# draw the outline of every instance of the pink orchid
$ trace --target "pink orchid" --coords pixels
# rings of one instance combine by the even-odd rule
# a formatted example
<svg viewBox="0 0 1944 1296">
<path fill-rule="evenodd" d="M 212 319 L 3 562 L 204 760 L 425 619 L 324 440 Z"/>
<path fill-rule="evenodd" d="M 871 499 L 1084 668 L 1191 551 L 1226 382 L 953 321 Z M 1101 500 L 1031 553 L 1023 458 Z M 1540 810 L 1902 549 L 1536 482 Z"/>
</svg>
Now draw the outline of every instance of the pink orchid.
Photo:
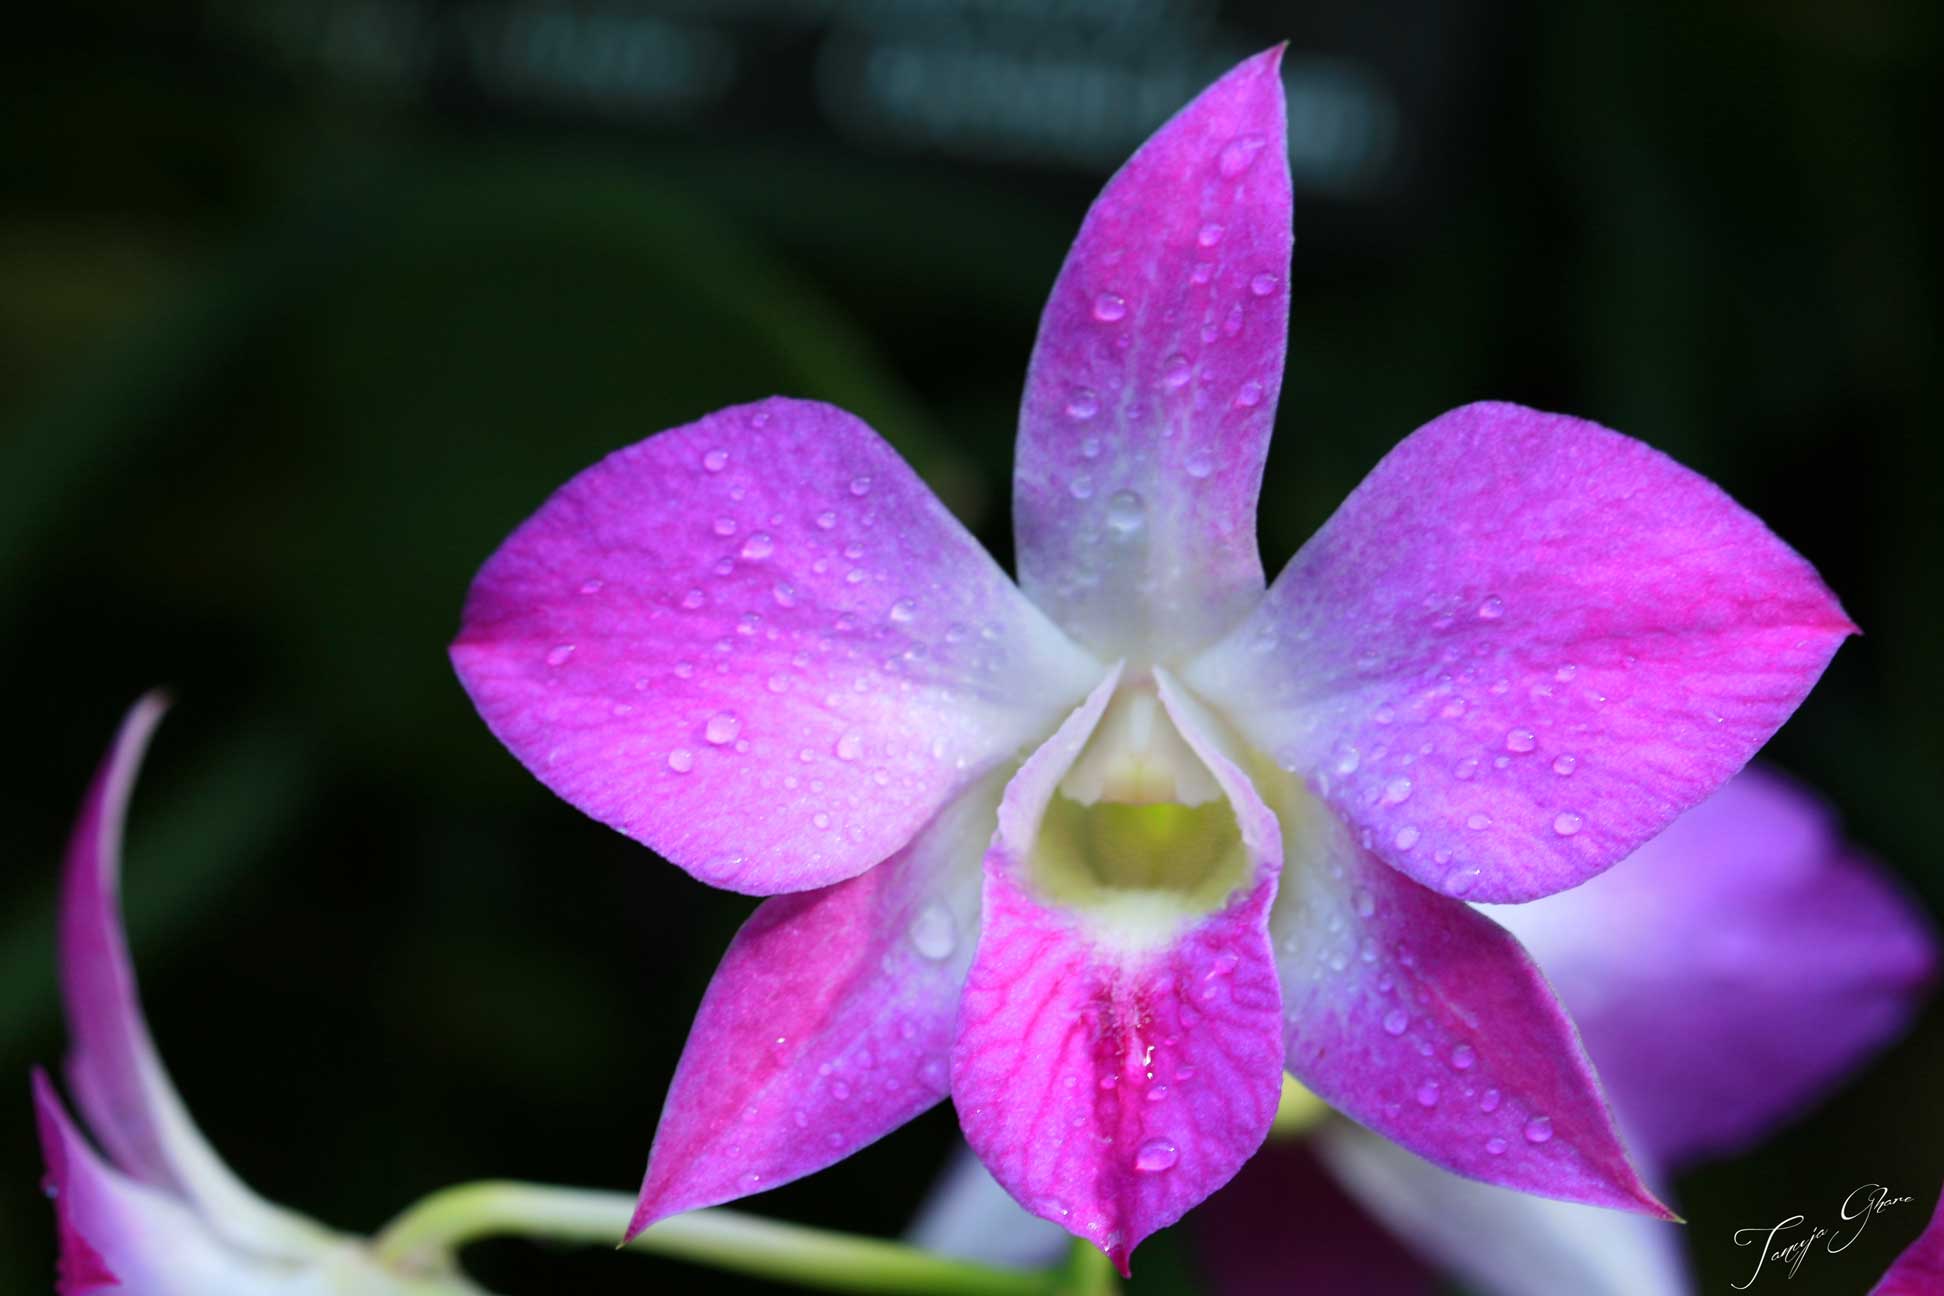
<svg viewBox="0 0 1944 1296">
<path fill-rule="evenodd" d="M 1905 1028 L 1935 977 L 1938 947 L 1929 927 L 1883 873 L 1843 840 L 1828 809 L 1778 775 L 1750 769 L 1609 873 L 1569 893 L 1494 913 L 1532 952 L 1570 1009 L 1650 1182 L 1698 1160 L 1740 1151 L 1810 1104 Z M 1345 1121 L 1320 1126 L 1311 1146 L 1351 1195 L 1397 1239 L 1347 1219 L 1305 1149 L 1279 1149 L 1248 1167 L 1200 1219 L 1207 1260 L 1223 1296 L 1267 1296 L 1332 1273 L 1362 1272 L 1358 1291 L 1429 1294 L 1432 1277 L 1400 1257 L 1398 1242 L 1489 1296 L 1673 1296 L 1693 1290 L 1677 1231 L 1650 1219 L 1545 1200 L 1457 1177 Z"/>
<path fill-rule="evenodd" d="M 699 1011 L 656 1135 L 634 1227 L 799 1178 L 850 1154 L 951 1095 L 970 1145 L 1015 1198 L 1125 1263 L 1134 1246 L 1227 1181 L 1266 1137 L 1286 1068 L 1341 1112 L 1454 1172 L 1550 1197 L 1664 1214 L 1630 1165 L 1571 1023 L 1517 941 L 1461 900 L 1529 900 L 1591 879 L 1732 776 L 1794 709 L 1852 627 L 1810 566 L 1716 487 L 1642 444 L 1586 422 L 1497 403 L 1455 409 L 1400 443 L 1268 588 L 1251 533 L 1286 345 L 1291 202 L 1278 48 L 1241 63 L 1160 129 L 1112 179 L 1088 215 L 1049 299 L 1027 375 L 1014 484 L 1016 587 L 878 435 L 840 409 L 786 398 L 724 410 L 616 453 L 569 482 L 507 540 L 476 577 L 451 656 L 486 724 L 550 789 L 712 885 L 768 896 L 732 944 Z"/>
<path fill-rule="evenodd" d="M 33 1089 L 49 1190 L 57 1215 L 60 1296 L 332 1296 L 461 1296 L 477 1290 L 454 1274 L 405 1275 L 375 1264 L 362 1240 L 344 1236 L 263 1199 L 241 1183 L 208 1145 L 188 1114 L 158 1057 L 141 1010 L 119 910 L 120 835 L 142 754 L 164 708 L 153 695 L 132 709 L 86 798 L 65 862 L 59 933 L 62 996 L 73 1043 L 67 1067 L 68 1084 L 106 1158 L 99 1154 L 74 1124 L 45 1074 L 35 1071 Z"/>
</svg>

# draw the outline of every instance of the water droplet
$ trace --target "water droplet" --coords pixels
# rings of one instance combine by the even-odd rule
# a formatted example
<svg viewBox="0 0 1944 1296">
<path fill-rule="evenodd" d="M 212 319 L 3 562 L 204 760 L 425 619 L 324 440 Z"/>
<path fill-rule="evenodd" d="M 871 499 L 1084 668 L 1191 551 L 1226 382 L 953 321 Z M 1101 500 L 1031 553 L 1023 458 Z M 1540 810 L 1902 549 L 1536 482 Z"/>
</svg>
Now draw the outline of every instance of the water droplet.
<svg viewBox="0 0 1944 1296">
<path fill-rule="evenodd" d="M 1092 418 L 1098 413 L 1099 405 L 1097 396 L 1091 389 L 1079 388 L 1072 395 L 1065 408 L 1067 415 L 1077 421 L 1084 421 Z"/>
<path fill-rule="evenodd" d="M 1337 762 L 1336 769 L 1339 774 L 1344 775 L 1353 774 L 1360 766 L 1360 754 L 1356 748 L 1352 747 L 1347 749 Z"/>
<path fill-rule="evenodd" d="M 1392 780 L 1387 784 L 1383 796 L 1384 804 L 1399 804 L 1409 798 L 1413 789 L 1412 779 L 1400 777 Z"/>
<path fill-rule="evenodd" d="M 1076 500 L 1085 500 L 1091 498 L 1094 493 L 1094 484 L 1091 477 L 1083 474 L 1073 478 L 1069 483 L 1069 492 Z"/>
<path fill-rule="evenodd" d="M 1150 1102 L 1158 1102 L 1163 1100 L 1167 1097 L 1169 1090 L 1167 1084 L 1156 1084 L 1150 1088 L 1146 1095 L 1146 1100 Z"/>
<path fill-rule="evenodd" d="M 1555 678 L 1560 682 L 1570 682 L 1577 674 L 1577 666 L 1569 663 L 1559 667 L 1555 674 Z"/>
<path fill-rule="evenodd" d="M 838 518 L 834 511 L 827 510 L 818 514 L 814 522 L 819 529 L 828 530 L 834 527 Z"/>
<path fill-rule="evenodd" d="M 562 644 L 555 647 L 548 652 L 545 659 L 549 666 L 558 667 L 565 664 L 575 652 L 575 646 L 571 644 Z"/>
<path fill-rule="evenodd" d="M 902 624 L 911 622 L 916 614 L 916 604 L 914 600 L 907 598 L 895 601 L 889 611 L 889 618 L 894 622 Z"/>
<path fill-rule="evenodd" d="M 1532 731 L 1518 727 L 1508 732 L 1505 740 L 1507 750 L 1517 753 L 1529 753 L 1536 748 L 1536 738 Z"/>
<path fill-rule="evenodd" d="M 1572 836 L 1579 832 L 1583 824 L 1583 819 L 1581 815 L 1570 811 L 1565 811 L 1556 816 L 1553 825 L 1555 832 L 1562 836 Z"/>
<path fill-rule="evenodd" d="M 1538 1116 L 1528 1121 L 1524 1127 L 1524 1136 L 1529 1143 L 1541 1144 L 1550 1140 L 1553 1135 L 1552 1123 L 1548 1117 Z"/>
<path fill-rule="evenodd" d="M 786 582 L 780 582 L 773 586 L 772 595 L 775 602 L 782 607 L 794 607 L 797 600 L 797 594 L 793 586 Z"/>
<path fill-rule="evenodd" d="M 767 533 L 758 533 L 749 537 L 742 546 L 740 552 L 745 559 L 758 560 L 766 558 L 774 552 L 774 542 Z"/>
<path fill-rule="evenodd" d="M 1084 458 L 1095 459 L 1101 454 L 1102 446 L 1099 437 L 1086 437 L 1081 444 L 1081 452 Z"/>
<path fill-rule="evenodd" d="M 721 471 L 727 464 L 730 455 L 725 449 L 718 448 L 707 451 L 701 460 L 705 469 L 712 473 Z"/>
<path fill-rule="evenodd" d="M 842 735 L 834 745 L 834 751 L 839 760 L 854 761 L 863 751 L 863 738 L 857 731 L 849 731 Z"/>
<path fill-rule="evenodd" d="M 589 579 L 580 586 L 580 593 L 584 595 L 593 595 L 599 593 L 604 587 L 604 582 L 599 579 Z"/>
<path fill-rule="evenodd" d="M 1493 595 L 1483 600 L 1476 609 L 1476 615 L 1482 620 L 1495 620 L 1501 618 L 1504 614 L 1504 602 L 1499 596 Z"/>
<path fill-rule="evenodd" d="M 1394 1036 L 1402 1035 L 1408 1026 L 1409 1020 L 1408 1015 L 1401 1009 L 1391 1009 L 1382 1020 L 1382 1027 L 1387 1034 Z"/>
<path fill-rule="evenodd" d="M 779 672 L 769 675 L 766 681 L 766 687 L 770 692 L 780 694 L 788 690 L 790 682 L 788 676 Z"/>
<path fill-rule="evenodd" d="M 1218 223 L 1211 222 L 1203 225 L 1198 233 L 1197 242 L 1201 247 L 1208 248 L 1215 246 L 1221 239 L 1225 232 L 1225 227 Z"/>
<path fill-rule="evenodd" d="M 1410 851 L 1420 839 L 1420 831 L 1416 828 L 1408 825 L 1399 829 L 1393 838 L 1394 846 L 1401 851 Z"/>
<path fill-rule="evenodd" d="M 1495 1156 L 1503 1155 L 1507 1149 L 1507 1141 L 1501 1137 L 1494 1136 L 1487 1140 L 1485 1146 L 1488 1154 Z"/>
<path fill-rule="evenodd" d="M 1476 1064 L 1476 1051 L 1470 1046 L 1462 1043 L 1454 1047 L 1450 1055 L 1450 1062 L 1452 1067 L 1457 1070 L 1468 1070 Z"/>
<path fill-rule="evenodd" d="M 1249 286 L 1252 294 L 1256 296 L 1265 296 L 1273 292 L 1278 282 L 1277 275 L 1266 273 L 1256 274 L 1251 280 Z"/>
<path fill-rule="evenodd" d="M 927 960 L 938 961 L 950 956 L 957 944 L 957 928 L 951 913 L 942 904 L 934 903 L 926 906 L 914 917 L 908 929 L 908 937 L 914 949 Z"/>
<path fill-rule="evenodd" d="M 1096 297 L 1093 306 L 1093 316 L 1101 322 L 1117 322 L 1127 315 L 1127 302 L 1121 295 L 1111 292 L 1103 292 Z"/>
<path fill-rule="evenodd" d="M 1257 133 L 1234 137 L 1223 147 L 1218 156 L 1218 171 L 1225 178 L 1233 179 L 1240 176 L 1251 167 L 1266 144 L 1265 138 Z"/>
<path fill-rule="evenodd" d="M 1492 819 L 1486 814 L 1481 812 L 1471 814 L 1466 821 L 1466 828 L 1475 831 L 1482 831 L 1492 826 Z"/>
<path fill-rule="evenodd" d="M 1498 1109 L 1502 1100 L 1500 1092 L 1495 1088 L 1488 1088 L 1481 1096 L 1479 1102 L 1479 1109 L 1483 1112 L 1488 1114 Z"/>
<path fill-rule="evenodd" d="M 1185 462 L 1185 468 L 1190 477 L 1199 480 L 1208 478 L 1214 470 L 1214 461 L 1206 452 L 1198 450 L 1190 455 Z"/>
<path fill-rule="evenodd" d="M 669 769 L 677 773 L 688 773 L 693 767 L 693 753 L 685 748 L 677 748 L 670 751 L 667 757 L 667 765 Z"/>
<path fill-rule="evenodd" d="M 1434 1081 L 1427 1080 L 1420 1084 L 1415 1092 L 1415 1097 L 1420 1106 L 1428 1108 L 1436 1106 L 1440 1097 L 1440 1089 L 1438 1084 Z"/>
<path fill-rule="evenodd" d="M 715 534 L 726 537 L 734 533 L 737 525 L 734 519 L 724 516 L 716 519 L 713 524 L 713 530 Z"/>
<path fill-rule="evenodd" d="M 1475 884 L 1479 875 L 1479 870 L 1476 866 L 1458 865 L 1448 870 L 1440 881 L 1441 888 L 1448 894 L 1458 896 L 1469 892 Z"/>
<path fill-rule="evenodd" d="M 1556 758 L 1552 764 L 1553 771 L 1560 776 L 1570 776 L 1575 772 L 1577 765 L 1577 759 L 1569 753 Z"/>
<path fill-rule="evenodd" d="M 1360 917 L 1369 918 L 1374 914 L 1376 907 L 1375 896 L 1367 889 L 1359 889 L 1356 893 L 1354 899 L 1355 910 Z"/>
<path fill-rule="evenodd" d="M 1161 1172 L 1172 1168 L 1180 1158 L 1178 1148 L 1172 1142 L 1157 1138 L 1143 1143 L 1135 1155 L 1134 1164 L 1136 1170 L 1149 1173 Z"/>
<path fill-rule="evenodd" d="M 1238 407 L 1245 408 L 1253 407 L 1260 401 L 1263 390 L 1262 383 L 1252 379 L 1242 383 L 1238 389 L 1233 403 Z"/>
<path fill-rule="evenodd" d="M 849 484 L 849 491 L 852 496 L 862 497 L 868 493 L 872 484 L 872 478 L 867 475 L 860 475 L 853 478 Z"/>
<path fill-rule="evenodd" d="M 1160 378 L 1161 385 L 1168 390 L 1178 390 L 1189 382 L 1192 375 L 1192 366 L 1184 355 L 1176 354 L 1169 357 L 1164 363 Z"/>
<path fill-rule="evenodd" d="M 709 718 L 704 727 L 704 737 L 710 743 L 716 745 L 724 745 L 734 740 L 740 732 L 741 722 L 734 714 L 727 712 L 719 712 Z"/>
<path fill-rule="evenodd" d="M 1461 780 L 1469 780 L 1475 776 L 1479 763 L 1478 759 L 1474 757 L 1469 757 L 1460 761 L 1454 768 L 1454 776 Z"/>
<path fill-rule="evenodd" d="M 1113 493 L 1107 504 L 1107 523 L 1115 532 L 1125 535 L 1139 531 L 1144 525 L 1145 506 L 1141 496 L 1134 491 L 1122 489 Z"/>
</svg>

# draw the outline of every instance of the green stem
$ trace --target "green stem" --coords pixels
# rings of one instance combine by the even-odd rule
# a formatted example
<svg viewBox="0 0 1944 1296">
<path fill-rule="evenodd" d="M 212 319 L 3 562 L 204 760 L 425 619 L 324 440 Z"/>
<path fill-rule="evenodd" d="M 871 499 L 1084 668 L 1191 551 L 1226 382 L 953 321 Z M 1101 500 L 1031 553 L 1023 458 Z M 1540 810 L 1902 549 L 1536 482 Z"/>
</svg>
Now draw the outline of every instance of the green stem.
<svg viewBox="0 0 1944 1296">
<path fill-rule="evenodd" d="M 843 1235 L 714 1207 L 670 1217 L 643 1231 L 625 1249 L 677 1257 L 726 1270 L 829 1291 L 855 1293 L 925 1293 L 929 1296 L 1048 1296 L 1065 1287 L 1059 1274 L 1005 1269 L 954 1260 L 892 1241 Z M 373 1247 L 380 1262 L 402 1267 L 435 1265 L 469 1242 L 494 1236 L 515 1235 L 569 1243 L 612 1244 L 625 1233 L 635 1203 L 623 1194 L 505 1181 L 485 1181 L 441 1190 L 406 1210 L 377 1237 Z"/>
</svg>

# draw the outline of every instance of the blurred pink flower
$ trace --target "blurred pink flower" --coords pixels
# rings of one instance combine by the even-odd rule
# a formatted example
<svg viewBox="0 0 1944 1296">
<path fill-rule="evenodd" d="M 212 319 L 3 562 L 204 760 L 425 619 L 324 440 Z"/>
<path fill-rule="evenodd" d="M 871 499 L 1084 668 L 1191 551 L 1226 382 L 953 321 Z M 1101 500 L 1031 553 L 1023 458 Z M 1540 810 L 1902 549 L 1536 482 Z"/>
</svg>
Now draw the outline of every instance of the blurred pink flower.
<svg viewBox="0 0 1944 1296">
<path fill-rule="evenodd" d="M 362 1240 L 338 1234 L 261 1198 L 240 1182 L 203 1139 L 165 1072 L 143 1017 L 120 915 L 119 882 L 122 828 L 141 757 L 165 705 L 153 694 L 132 708 L 83 805 L 66 860 L 60 907 L 59 943 L 62 1002 L 73 1039 L 65 1077 L 104 1158 L 70 1118 L 45 1073 L 34 1072 L 33 1086 L 39 1130 L 59 1232 L 59 1296 L 112 1292 L 122 1296 L 458 1296 L 476 1290 L 455 1276 L 408 1277 L 383 1270 L 368 1258 Z"/>
<path fill-rule="evenodd" d="M 1571 1025 L 1518 943 L 1462 900 L 1530 900 L 1593 878 L 1731 776 L 1791 713 L 1852 627 L 1810 566 L 1713 485 L 1638 442 L 1587 422 L 1496 403 L 1453 410 L 1401 442 L 1267 588 L 1253 527 L 1288 335 L 1291 198 L 1278 48 L 1234 68 L 1146 141 L 1093 205 L 1054 287 L 1027 373 L 1014 480 L 1016 587 L 877 434 L 840 409 L 784 398 L 721 411 L 613 454 L 563 487 L 488 560 L 471 589 L 452 660 L 488 726 L 550 789 L 712 885 L 769 896 L 731 946 L 699 1012 L 664 1110 L 634 1226 L 786 1182 L 837 1161 L 951 1095 L 970 1144 L 1018 1201 L 1126 1262 L 1132 1247 L 1225 1183 L 1264 1140 L 1286 1069 L 1362 1124 L 1458 1173 L 1553 1197 L 1661 1213 L 1630 1165 Z"/>
<path fill-rule="evenodd" d="M 1944 1197 L 1941 1198 L 1927 1226 L 1893 1264 L 1876 1287 L 1871 1290 L 1870 1296 L 1936 1296 L 1944 1291 Z"/>
<path fill-rule="evenodd" d="M 1773 773 L 1751 768 L 1612 871 L 1576 890 L 1492 914 L 1516 933 L 1556 986 L 1579 1028 L 1648 1181 L 1658 1184 L 1695 1160 L 1739 1152 L 1814 1102 L 1904 1029 L 1935 977 L 1937 945 L 1927 925 L 1879 868 L 1842 840 L 1833 816 L 1810 795 Z M 1299 1287 L 1319 1272 L 1397 1269 L 1399 1243 L 1488 1296 L 1671 1296 L 1693 1290 L 1676 1229 L 1645 1218 L 1540 1199 L 1457 1177 L 1341 1120 L 1317 1131 L 1313 1153 L 1395 1238 L 1338 1223 L 1332 1196 L 1308 1148 L 1277 1147 L 1248 1167 L 1198 1219 L 1204 1254 L 1221 1296 L 1266 1296 Z M 1406 1272 L 1360 1291 L 1427 1294 L 1436 1287 L 1427 1272 Z M 1463 1099 L 1483 1104 L 1490 1091 L 1471 1089 Z"/>
</svg>

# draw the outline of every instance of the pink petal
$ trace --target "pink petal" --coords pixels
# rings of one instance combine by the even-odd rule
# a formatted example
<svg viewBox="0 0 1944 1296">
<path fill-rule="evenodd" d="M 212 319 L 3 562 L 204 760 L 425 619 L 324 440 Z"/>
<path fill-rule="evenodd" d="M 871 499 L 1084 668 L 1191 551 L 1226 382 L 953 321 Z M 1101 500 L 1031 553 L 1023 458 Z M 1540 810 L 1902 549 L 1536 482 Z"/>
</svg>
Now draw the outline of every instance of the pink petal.
<svg viewBox="0 0 1944 1296">
<path fill-rule="evenodd" d="M 566 484 L 499 549 L 476 577 L 451 657 L 491 730 L 550 788 L 587 813 L 646 843 L 705 882 L 755 894 L 806 890 L 854 876 L 902 846 L 948 799 L 996 762 L 1048 731 L 1100 671 L 1031 606 L 895 452 L 857 418 L 820 403 L 777 399 L 722 411 L 615 453 Z"/>
<path fill-rule="evenodd" d="M 1436 1278 L 1412 1256 L 1412 1250 L 1372 1221 L 1319 1166 L 1305 1143 L 1271 1143 L 1249 1162 L 1235 1178 L 1191 1217 L 1190 1223 L 1201 1244 L 1197 1252 L 1216 1296 L 1290 1296 L 1305 1293 L 1355 1293 L 1359 1296 L 1430 1296 L 1439 1290 Z"/>
<path fill-rule="evenodd" d="M 1832 815 L 1810 795 L 1774 773 L 1751 767 L 1608 873 L 1570 892 L 1491 913 L 1531 950 L 1572 1014 L 1616 1107 L 1641 1148 L 1665 1165 L 1739 1150 L 1809 1104 L 1905 1028 L 1936 974 L 1936 942 L 1917 909 L 1878 867 L 1857 857 L 1842 840 Z"/>
<path fill-rule="evenodd" d="M 1069 913 L 1046 907 L 1027 888 L 1023 869 L 1050 797 L 1101 716 L 1117 679 L 1111 677 L 1025 765 L 1008 788 L 986 870 L 983 931 L 960 1009 L 952 1072 L 953 1095 L 968 1142 L 998 1181 L 1030 1211 L 1101 1247 L 1125 1274 L 1132 1249 L 1227 1181 L 1266 1136 L 1280 1090 L 1279 999 L 1265 924 L 1278 864 L 1272 817 L 1266 843 L 1238 807 L 1258 875 L 1221 910 L 1193 924 L 1163 948 L 1136 955 L 1096 943 Z M 1196 741 L 1171 705 L 1169 712 L 1190 742 Z M 1220 781 L 1225 771 L 1201 752 Z"/>
<path fill-rule="evenodd" d="M 1342 828 L 1285 776 L 1261 781 L 1284 826 L 1288 865 L 1270 927 L 1279 957 L 1288 1026 L 1287 1068 L 1304 1086 L 1353 1119 L 1454 1173 L 1549 1197 L 1671 1217 L 1639 1179 L 1626 1154 L 1575 1030 L 1537 968 L 1510 935 L 1470 907 L 1423 888 L 1351 842 Z"/>
<path fill-rule="evenodd" d="M 1050 296 L 1029 368 L 1017 449 L 1013 503 L 1021 583 L 1032 598 L 1081 641 L 1108 656 L 1168 658 L 1210 641 L 1254 605 L 1265 585 L 1255 539 L 1255 507 L 1280 383 L 1286 342 L 1292 227 L 1279 46 L 1240 64 L 1165 124 L 1117 173 L 1091 208 Z"/>
<path fill-rule="evenodd" d="M 1793 711 L 1852 627 L 1810 566 L 1714 485 L 1643 444 L 1583 421 L 1502 404 L 1476 404 L 1434 419 L 1389 454 L 1281 574 L 1258 612 L 1184 672 L 1186 681 L 1228 712 L 1253 742 L 1311 783 L 1393 865 L 1428 885 L 1477 900 L 1521 901 L 1576 885 L 1620 859 L 1730 777 Z"/>
<path fill-rule="evenodd" d="M 102 1162 L 73 1125 L 44 1073 L 34 1072 L 36 1114 L 47 1172 L 46 1187 L 54 1202 L 60 1248 L 57 1287 L 58 1296 L 262 1296 L 304 1296 L 324 1290 L 315 1271 L 294 1268 L 229 1248 L 175 1197 L 127 1177 Z M 389 1286 L 372 1286 L 373 1292 L 390 1290 Z"/>
<path fill-rule="evenodd" d="M 1471 1288 L 1498 1296 L 1679 1296 L 1694 1289 L 1682 1251 L 1680 1228 L 1645 1216 L 1547 1199 L 1452 1175 L 1381 1137 L 1342 1121 L 1319 1130 L 1315 1150 L 1351 1193 L 1402 1241 Z"/>
<path fill-rule="evenodd" d="M 313 1226 L 255 1195 L 232 1174 L 203 1138 L 177 1094 L 157 1054 L 140 1007 L 135 976 L 120 918 L 119 877 L 125 814 L 144 751 L 167 703 L 151 693 L 131 709 L 86 797 L 68 849 L 63 878 L 59 933 L 60 975 L 63 1005 L 73 1040 L 66 1073 L 82 1111 L 115 1164 L 132 1179 L 189 1199 L 223 1236 L 266 1253 L 286 1253 L 299 1249 L 316 1235 Z"/>
<path fill-rule="evenodd" d="M 664 1107 L 630 1236 L 666 1215 L 715 1204 L 778 1186 L 841 1160 L 937 1104 L 948 1092 L 952 1023 L 979 925 L 980 863 L 1008 772 L 1000 769 L 959 797 L 896 856 L 861 876 L 814 892 L 766 900 L 733 940 L 700 1008 Z"/>
<path fill-rule="evenodd" d="M 1870 1296 L 1935 1296 L 1944 1290 L 1944 1198 L 1939 1203 L 1927 1227 L 1891 1266 L 1877 1285 L 1871 1291 Z"/>
</svg>

